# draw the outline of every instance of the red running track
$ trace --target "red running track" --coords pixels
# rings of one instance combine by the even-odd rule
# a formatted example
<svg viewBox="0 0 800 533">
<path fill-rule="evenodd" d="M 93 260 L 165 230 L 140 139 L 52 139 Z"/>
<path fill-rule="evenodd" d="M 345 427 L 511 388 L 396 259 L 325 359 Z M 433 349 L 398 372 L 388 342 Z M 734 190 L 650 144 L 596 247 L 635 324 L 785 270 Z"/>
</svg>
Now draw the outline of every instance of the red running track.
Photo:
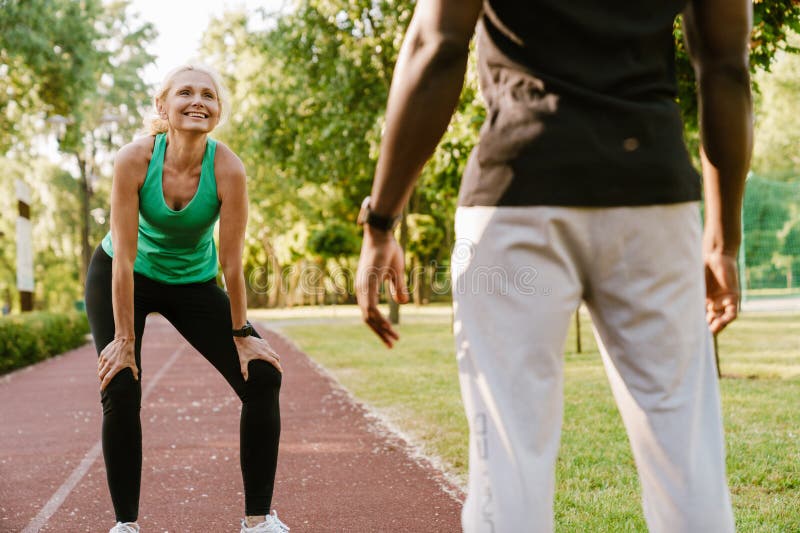
<svg viewBox="0 0 800 533">
<path fill-rule="evenodd" d="M 281 399 L 283 429 L 273 507 L 294 532 L 458 532 L 462 495 L 432 466 L 411 458 L 403 441 L 375 429 L 375 422 L 338 385 L 320 371 L 309 358 L 281 336 L 267 331 L 266 336 L 282 356 L 284 381 Z M 144 533 L 237 532 L 244 507 L 238 453 L 239 400 L 220 376 L 162 317 L 150 316 L 143 341 L 143 408 L 144 461 L 139 523 Z M 94 348 L 89 345 L 0 378 L 0 532 L 107 532 L 114 520 L 99 443 L 101 415 Z"/>
</svg>

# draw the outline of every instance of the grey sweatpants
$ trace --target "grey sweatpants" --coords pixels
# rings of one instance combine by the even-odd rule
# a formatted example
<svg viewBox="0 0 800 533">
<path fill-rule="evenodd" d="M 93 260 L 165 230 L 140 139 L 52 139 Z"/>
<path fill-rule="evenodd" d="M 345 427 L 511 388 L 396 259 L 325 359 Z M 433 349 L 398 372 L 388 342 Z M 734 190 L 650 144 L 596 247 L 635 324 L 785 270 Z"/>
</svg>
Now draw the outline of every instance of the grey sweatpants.
<svg viewBox="0 0 800 533">
<path fill-rule="evenodd" d="M 697 203 L 655 206 L 613 208 L 510 207 L 462 207 L 456 212 L 456 244 L 452 259 L 455 328 L 461 387 L 470 428 L 469 487 L 462 518 L 465 532 L 523 533 L 553 531 L 554 474 L 562 421 L 563 350 L 570 319 L 582 300 L 588 306 L 612 390 L 628 433 L 641 482 L 645 517 L 651 533 L 732 532 L 734 525 L 725 472 L 724 442 L 712 340 L 705 321 L 701 228 Z"/>
</svg>

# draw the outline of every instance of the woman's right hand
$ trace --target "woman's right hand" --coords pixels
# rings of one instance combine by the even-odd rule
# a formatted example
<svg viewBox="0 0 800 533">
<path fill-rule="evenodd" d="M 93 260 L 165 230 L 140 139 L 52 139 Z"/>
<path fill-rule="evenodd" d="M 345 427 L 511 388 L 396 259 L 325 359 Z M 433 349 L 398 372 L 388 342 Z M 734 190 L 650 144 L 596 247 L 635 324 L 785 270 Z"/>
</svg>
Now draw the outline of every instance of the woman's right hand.
<svg viewBox="0 0 800 533">
<path fill-rule="evenodd" d="M 113 340 L 103 349 L 98 360 L 98 375 L 101 382 L 101 390 L 104 390 L 113 377 L 123 369 L 129 367 L 132 369 L 134 379 L 138 380 L 138 369 L 136 365 L 134 347 L 136 341 L 132 338 L 126 338 L 120 337 Z"/>
</svg>

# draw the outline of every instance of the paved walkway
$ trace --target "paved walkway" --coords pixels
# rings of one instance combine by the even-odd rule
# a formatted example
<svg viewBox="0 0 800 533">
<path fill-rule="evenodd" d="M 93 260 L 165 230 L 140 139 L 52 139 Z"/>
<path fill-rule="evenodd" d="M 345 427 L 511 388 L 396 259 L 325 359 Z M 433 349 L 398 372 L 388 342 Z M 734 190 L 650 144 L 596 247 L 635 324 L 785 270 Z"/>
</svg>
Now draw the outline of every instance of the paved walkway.
<svg viewBox="0 0 800 533">
<path fill-rule="evenodd" d="M 459 493 L 434 468 L 411 458 L 404 443 L 376 427 L 374 421 L 292 344 L 271 331 L 265 335 L 282 356 L 285 375 L 282 396 L 282 435 L 274 507 L 293 532 L 459 532 Z M 144 458 L 140 521 L 144 533 L 237 532 L 243 503 L 238 454 L 239 402 L 220 376 L 164 319 L 151 315 L 145 332 L 143 356 L 143 409 Z M 114 522 L 99 442 L 100 408 L 94 348 L 89 345 L 0 379 L 0 532 L 105 532 Z"/>
</svg>

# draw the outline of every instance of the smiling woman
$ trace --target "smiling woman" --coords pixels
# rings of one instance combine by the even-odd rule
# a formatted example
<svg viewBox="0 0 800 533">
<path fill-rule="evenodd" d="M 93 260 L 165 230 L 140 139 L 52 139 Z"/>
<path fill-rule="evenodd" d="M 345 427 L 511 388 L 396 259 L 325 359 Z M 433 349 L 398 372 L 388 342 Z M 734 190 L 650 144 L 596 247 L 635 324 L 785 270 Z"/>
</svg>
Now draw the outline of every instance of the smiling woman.
<svg viewBox="0 0 800 533">
<path fill-rule="evenodd" d="M 151 134 L 126 145 L 116 154 L 111 197 L 111 228 L 92 258 L 86 282 L 86 308 L 98 355 L 98 369 L 103 409 L 102 441 L 109 486 L 117 522 L 111 533 L 138 533 L 137 523 L 142 460 L 140 411 L 142 391 L 139 379 L 142 370 L 141 341 L 148 313 L 160 313 L 220 372 L 242 402 L 240 436 L 246 519 L 241 522 L 242 533 L 282 533 L 289 530 L 270 509 L 275 477 L 280 429 L 279 392 L 282 379 L 280 357 L 247 321 L 242 255 L 247 218 L 246 172 L 241 161 L 227 146 L 208 137 L 228 111 L 226 94 L 215 70 L 197 65 L 186 65 L 170 72 L 154 99 L 156 115 L 148 121 Z M 222 266 L 228 293 L 217 286 L 218 261 Z M 219 219 L 219 257 L 213 235 Z"/>
<path fill-rule="evenodd" d="M 152 136 L 169 130 L 169 118 L 165 112 L 165 103 L 169 96 L 179 97 L 185 104 L 187 99 L 191 99 L 193 94 L 200 95 L 200 101 L 207 104 L 210 102 L 216 105 L 218 112 L 217 121 L 212 128 L 224 124 L 230 112 L 227 91 L 219 75 L 212 69 L 203 65 L 194 63 L 177 67 L 168 73 L 154 99 L 154 105 L 155 113 L 144 122 Z M 195 84 L 190 83 L 193 79 L 197 80 Z M 207 114 L 205 118 L 209 118 Z"/>
</svg>

